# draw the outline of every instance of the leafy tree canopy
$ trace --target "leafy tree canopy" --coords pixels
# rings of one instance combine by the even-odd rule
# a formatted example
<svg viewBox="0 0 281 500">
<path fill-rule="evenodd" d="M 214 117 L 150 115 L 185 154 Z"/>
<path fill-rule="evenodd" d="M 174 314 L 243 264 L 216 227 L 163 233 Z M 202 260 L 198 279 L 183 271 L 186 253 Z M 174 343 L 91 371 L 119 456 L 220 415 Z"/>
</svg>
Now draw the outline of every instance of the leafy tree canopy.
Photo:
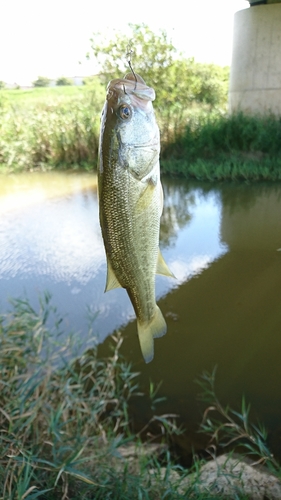
<svg viewBox="0 0 281 500">
<path fill-rule="evenodd" d="M 166 129 L 165 136 L 169 135 L 171 115 L 181 128 L 185 120 L 186 110 L 193 103 L 202 103 L 214 107 L 225 107 L 227 100 L 229 69 L 212 64 L 204 64 L 197 62 L 192 58 L 187 58 L 175 48 L 165 31 L 160 29 L 156 34 L 145 24 L 129 24 L 129 33 L 115 32 L 114 37 L 108 38 L 102 33 L 94 33 L 91 41 L 92 53 L 99 67 L 101 81 L 106 83 L 114 78 L 120 78 L 130 71 L 128 60 L 130 60 L 134 71 L 142 76 L 148 85 L 153 87 L 156 92 L 156 100 L 154 106 L 162 122 L 162 131 Z"/>
<path fill-rule="evenodd" d="M 56 85 L 58 86 L 62 86 L 73 85 L 73 84 L 72 80 L 64 76 L 60 77 L 56 80 Z"/>
<path fill-rule="evenodd" d="M 50 79 L 44 76 L 38 76 L 37 80 L 33 82 L 33 86 L 36 87 L 45 87 L 49 86 L 50 82 Z"/>
<path fill-rule="evenodd" d="M 155 88 L 158 98 L 173 99 L 176 95 L 189 101 L 195 100 L 212 104 L 217 104 L 227 92 L 226 87 L 228 83 L 229 69 L 212 64 L 204 64 L 196 62 L 193 58 L 188 59 L 178 52 L 164 30 L 155 33 L 145 24 L 129 24 L 129 33 L 115 32 L 114 37 L 107 39 L 103 33 L 94 33 L 91 42 L 92 52 L 99 66 L 101 76 L 105 83 L 111 79 L 123 76 L 130 70 L 128 63 L 130 58 L 135 72 L 140 74 L 149 85 Z M 129 54 L 131 49 L 131 57 Z"/>
<path fill-rule="evenodd" d="M 99 64 L 100 70 L 106 81 L 126 74 L 130 69 L 128 64 L 129 54 L 131 49 L 131 59 L 134 70 L 142 76 L 151 86 L 160 84 L 165 78 L 165 68 L 169 67 L 172 63 L 173 57 L 176 53 L 176 49 L 168 38 L 165 31 L 161 29 L 157 35 L 146 24 L 129 24 L 129 31 L 128 35 L 116 31 L 114 38 L 110 39 L 105 38 L 102 33 L 95 33 L 91 39 L 93 54 Z"/>
</svg>

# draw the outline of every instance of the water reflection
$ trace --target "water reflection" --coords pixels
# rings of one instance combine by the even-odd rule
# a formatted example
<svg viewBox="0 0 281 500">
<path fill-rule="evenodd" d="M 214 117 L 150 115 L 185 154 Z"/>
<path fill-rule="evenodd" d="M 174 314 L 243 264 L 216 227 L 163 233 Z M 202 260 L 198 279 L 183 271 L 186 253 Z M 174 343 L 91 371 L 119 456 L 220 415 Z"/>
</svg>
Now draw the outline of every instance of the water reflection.
<svg viewBox="0 0 281 500">
<path fill-rule="evenodd" d="M 1 282 L 0 301 L 5 309 L 7 296 L 19 296 L 24 292 L 34 302 L 38 292 L 48 289 L 53 295 L 55 303 L 63 315 L 67 314 L 68 324 L 80 331 L 86 330 L 85 319 L 85 307 L 89 307 L 93 314 L 99 314 L 94 324 L 97 337 L 101 341 L 111 332 L 134 318 L 133 309 L 125 291 L 120 289 L 103 294 L 106 270 L 104 250 L 99 227 L 96 179 L 94 175 L 50 173 L 5 177 L 1 178 L 0 203 L 0 275 Z M 219 237 L 220 213 L 221 208 L 219 196 L 213 192 L 204 194 L 200 188 L 191 188 L 187 185 L 164 181 L 165 203 L 161 227 L 160 243 L 166 260 L 178 280 L 169 280 L 163 277 L 157 277 L 156 292 L 158 298 L 166 294 L 195 274 L 199 273 L 226 251 L 226 246 L 221 244 Z"/>
<path fill-rule="evenodd" d="M 160 234 L 160 244 L 164 249 L 165 259 L 178 280 L 172 284 L 165 281 L 165 290 L 161 288 L 162 295 L 171 289 L 177 287 L 193 276 L 198 274 L 212 262 L 224 254 L 227 250 L 227 245 L 221 242 L 220 235 L 221 203 L 220 194 L 215 190 L 206 192 L 197 184 L 180 183 L 174 180 L 164 179 L 164 193 L 165 199 Z"/>
<path fill-rule="evenodd" d="M 270 185 L 262 184 L 255 186 L 240 185 L 238 186 L 229 184 L 224 187 L 222 194 L 223 211 L 222 216 L 221 230 L 222 240 L 226 242 L 232 250 L 246 249 L 258 251 L 267 250 L 276 251 L 281 245 L 281 191 L 279 183 Z"/>
</svg>

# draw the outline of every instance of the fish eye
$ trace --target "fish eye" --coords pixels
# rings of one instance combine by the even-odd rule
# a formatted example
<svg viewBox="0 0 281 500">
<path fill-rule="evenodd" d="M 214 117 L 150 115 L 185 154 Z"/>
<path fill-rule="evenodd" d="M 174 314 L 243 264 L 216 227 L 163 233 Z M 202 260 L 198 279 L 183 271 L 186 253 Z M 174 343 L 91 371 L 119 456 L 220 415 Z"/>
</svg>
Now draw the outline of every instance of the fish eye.
<svg viewBox="0 0 281 500">
<path fill-rule="evenodd" d="M 127 120 L 131 117 L 132 113 L 130 106 L 124 104 L 120 106 L 118 111 L 119 115 L 123 120 Z"/>
</svg>

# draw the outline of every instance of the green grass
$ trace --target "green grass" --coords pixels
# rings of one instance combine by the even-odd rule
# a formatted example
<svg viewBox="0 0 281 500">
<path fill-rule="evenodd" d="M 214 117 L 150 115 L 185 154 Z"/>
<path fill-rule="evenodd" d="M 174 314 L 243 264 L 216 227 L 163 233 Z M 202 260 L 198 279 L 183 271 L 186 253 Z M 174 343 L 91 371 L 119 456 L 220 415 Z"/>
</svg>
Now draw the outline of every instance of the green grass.
<svg viewBox="0 0 281 500">
<path fill-rule="evenodd" d="M 72 86 L 48 88 L 37 88 L 29 90 L 0 90 L 0 170 L 9 171 L 58 168 L 95 168 L 97 160 L 100 114 L 104 98 L 104 91 L 99 83 L 95 82 L 93 86 L 77 87 Z"/>
<path fill-rule="evenodd" d="M 252 424 L 249 419 L 250 409 L 250 405 L 246 403 L 245 398 L 242 396 L 241 411 L 239 412 L 227 406 L 223 406 L 217 396 L 215 388 L 215 379 L 217 367 L 210 373 L 205 371 L 198 380 L 196 380 L 202 391 L 197 398 L 207 404 L 200 427 L 200 432 L 210 436 L 210 445 L 214 445 L 220 447 L 220 449 L 235 451 L 236 446 L 240 453 L 244 453 L 248 456 L 252 456 L 253 460 L 260 464 L 265 464 L 271 472 L 275 474 L 281 479 L 281 468 L 279 463 L 272 454 L 267 445 L 267 432 L 265 428 L 262 424 Z"/>
<path fill-rule="evenodd" d="M 179 134 L 177 139 L 164 147 L 161 161 L 162 171 L 166 173 L 205 180 L 246 180 L 250 181 L 265 180 L 281 180 L 281 120 L 272 116 L 254 117 L 238 114 L 230 116 L 217 114 L 209 117 L 203 115 L 195 119 L 191 119 L 186 126 L 184 131 Z"/>
<path fill-rule="evenodd" d="M 98 358 L 96 348 L 73 360 L 79 349 L 79 343 L 75 335 L 64 338 L 62 324 L 50 302 L 50 295 L 46 294 L 41 300 L 38 314 L 26 300 L 14 300 L 12 312 L 1 317 L 0 326 L 0 498 L 4 500 L 41 498 L 51 500 L 71 498 L 71 500 L 96 499 L 173 498 L 180 498 L 175 487 L 167 494 L 167 482 L 152 482 L 147 469 L 160 467 L 156 459 L 142 455 L 142 446 L 138 436 L 130 433 L 130 418 L 128 414 L 128 402 L 132 396 L 137 397 L 139 392 L 136 372 L 119 357 L 119 349 L 122 342 L 120 335 L 115 336 L 111 356 L 104 359 Z M 139 462 L 132 467 L 119 458 L 120 447 L 134 442 L 140 454 Z M 164 436 L 175 430 L 174 423 L 167 418 L 154 417 Z M 165 462 L 172 468 L 171 460 L 168 455 Z"/>
<path fill-rule="evenodd" d="M 173 461 L 167 448 L 158 459 L 155 455 L 146 455 L 139 434 L 132 433 L 130 429 L 129 400 L 133 397 L 143 397 L 138 388 L 138 375 L 120 356 L 119 351 L 122 341 L 120 334 L 114 336 L 111 355 L 102 359 L 98 356 L 97 349 L 92 349 L 77 357 L 80 347 L 76 334 L 65 337 L 63 323 L 50 301 L 50 297 L 47 293 L 39 301 L 39 312 L 35 311 L 26 300 L 12 300 L 12 311 L 0 317 L 0 500 L 32 500 L 36 498 L 47 500 L 111 500 L 176 500 L 190 498 L 201 500 L 220 497 L 205 490 L 200 483 L 200 462 L 195 456 L 193 468 L 185 470 Z M 243 400 L 241 413 L 222 406 L 216 395 L 214 387 L 215 371 L 210 374 L 204 373 L 199 381 L 202 392 L 201 398 L 207 406 L 201 426 L 201 431 L 210 435 L 212 445 L 233 450 L 236 446 L 265 465 L 277 476 L 281 477 L 280 467 L 266 446 L 266 433 L 262 426 L 252 425 L 249 421 L 249 408 Z M 164 443 L 168 443 L 172 433 L 180 433 L 171 417 L 155 415 L 148 424 L 157 424 Z M 121 450 L 133 444 L 135 460 L 125 460 L 120 457 Z M 94 336 L 91 327 L 88 336 Z M 150 435 L 151 442 L 158 437 Z"/>
<path fill-rule="evenodd" d="M 85 86 L 80 86 L 71 85 L 67 86 L 41 87 L 34 87 L 26 89 L 2 89 L 1 92 L 2 99 L 9 101 L 12 103 L 29 100 L 30 101 L 46 99 L 53 98 L 63 98 L 77 96 L 85 91 Z"/>
<path fill-rule="evenodd" d="M 165 174 L 177 176 L 182 176 L 186 178 L 194 178 L 198 180 L 219 181 L 239 180 L 252 182 L 255 181 L 281 181 L 281 158 L 267 158 L 261 162 L 257 161 L 246 161 L 238 155 L 234 155 L 228 158 L 220 156 L 215 160 L 198 159 L 193 161 L 184 160 L 165 160 L 161 161 L 161 171 Z"/>
<path fill-rule="evenodd" d="M 189 104 L 184 110 L 175 105 L 169 107 L 158 106 L 156 101 L 155 108 L 161 134 L 161 167 L 163 173 L 205 180 L 240 180 L 253 181 L 266 180 L 277 181 L 281 180 L 281 120 L 271 116 L 253 117 L 240 114 L 227 116 L 226 112 L 206 104 Z M 95 169 L 97 164 L 100 116 L 106 90 L 96 79 L 92 84 L 81 87 L 72 86 L 21 90 L 0 90 L 0 169 L 4 172 L 39 169 L 43 170 L 56 168 L 65 169 Z"/>
</svg>

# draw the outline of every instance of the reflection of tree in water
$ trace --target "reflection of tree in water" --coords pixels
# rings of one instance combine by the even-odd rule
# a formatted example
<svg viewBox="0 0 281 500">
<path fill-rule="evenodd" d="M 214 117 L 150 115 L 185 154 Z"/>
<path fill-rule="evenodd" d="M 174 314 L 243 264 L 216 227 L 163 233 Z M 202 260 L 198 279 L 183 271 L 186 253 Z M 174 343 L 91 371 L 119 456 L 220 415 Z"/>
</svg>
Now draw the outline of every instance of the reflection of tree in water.
<svg viewBox="0 0 281 500">
<path fill-rule="evenodd" d="M 164 194 L 164 204 L 163 213 L 161 218 L 160 235 L 160 241 L 161 247 L 174 246 L 179 229 L 183 228 L 191 219 L 192 216 L 189 210 L 191 206 L 195 205 L 194 189 L 185 181 L 181 181 L 172 179 L 164 179 L 162 182 Z"/>
<path fill-rule="evenodd" d="M 222 207 L 220 231 L 222 241 L 226 243 L 230 250 L 236 249 L 245 249 L 253 251 L 270 250 L 280 248 L 281 226 L 281 220 L 280 216 L 281 208 L 281 187 L 280 183 L 257 183 L 253 184 L 237 183 L 222 185 L 221 190 Z"/>
<path fill-rule="evenodd" d="M 245 211 L 249 211 L 257 202 L 258 198 L 275 194 L 276 196 L 276 201 L 281 199 L 280 183 L 261 183 L 261 182 L 249 185 L 248 183 L 242 182 L 234 182 L 232 183 L 225 183 L 221 192 L 221 197 L 223 210 L 228 212 L 229 215 L 236 213 L 238 207 L 239 209 L 243 208 Z"/>
</svg>

